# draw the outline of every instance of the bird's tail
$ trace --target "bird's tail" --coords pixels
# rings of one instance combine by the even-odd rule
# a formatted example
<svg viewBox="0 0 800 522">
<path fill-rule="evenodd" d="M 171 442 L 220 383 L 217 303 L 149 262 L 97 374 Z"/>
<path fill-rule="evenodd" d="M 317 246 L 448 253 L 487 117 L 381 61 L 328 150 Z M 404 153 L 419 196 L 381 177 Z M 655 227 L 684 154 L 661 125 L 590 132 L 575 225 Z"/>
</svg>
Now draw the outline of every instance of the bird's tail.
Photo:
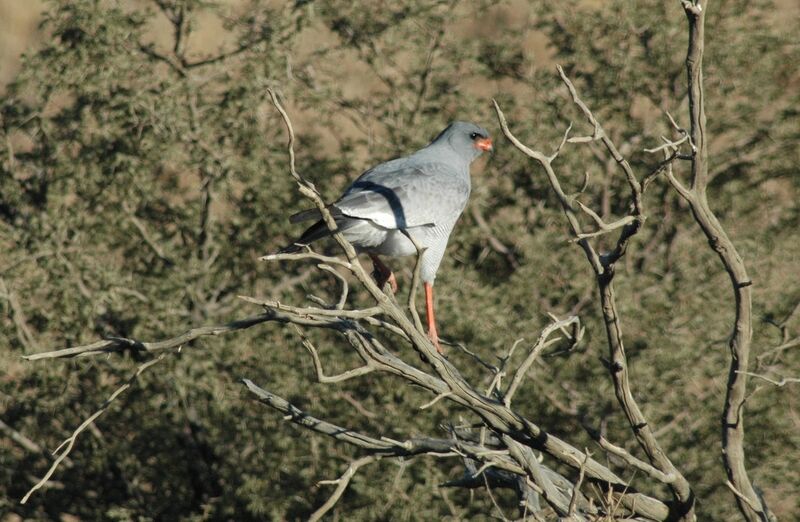
<svg viewBox="0 0 800 522">
<path fill-rule="evenodd" d="M 290 254 L 299 252 L 307 245 L 296 242 L 282 248 L 275 253 L 279 254 Z"/>
<path fill-rule="evenodd" d="M 313 208 L 296 213 L 290 216 L 289 219 L 290 223 L 297 223 L 308 220 L 315 219 L 319 219 L 321 216 L 319 209 Z"/>
<path fill-rule="evenodd" d="M 301 237 L 291 244 L 284 247 L 277 252 L 281 254 L 290 253 L 296 253 L 300 251 L 311 243 L 317 240 L 331 235 L 331 233 L 324 221 L 319 220 L 302 234 Z"/>
</svg>

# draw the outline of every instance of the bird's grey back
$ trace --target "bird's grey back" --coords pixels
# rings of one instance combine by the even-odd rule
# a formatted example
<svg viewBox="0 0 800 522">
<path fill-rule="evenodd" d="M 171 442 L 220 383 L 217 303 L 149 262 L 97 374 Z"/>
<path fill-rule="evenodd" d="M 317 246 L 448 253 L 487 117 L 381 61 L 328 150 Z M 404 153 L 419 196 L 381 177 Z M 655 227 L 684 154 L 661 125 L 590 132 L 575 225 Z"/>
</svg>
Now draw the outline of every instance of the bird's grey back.
<svg viewBox="0 0 800 522">
<path fill-rule="evenodd" d="M 471 187 L 468 164 L 459 165 L 440 160 L 440 156 L 420 154 L 382 164 L 362 175 L 350 186 L 341 199 L 334 204 L 344 215 L 371 220 L 384 228 L 401 229 L 455 221 L 467 202 Z"/>
</svg>

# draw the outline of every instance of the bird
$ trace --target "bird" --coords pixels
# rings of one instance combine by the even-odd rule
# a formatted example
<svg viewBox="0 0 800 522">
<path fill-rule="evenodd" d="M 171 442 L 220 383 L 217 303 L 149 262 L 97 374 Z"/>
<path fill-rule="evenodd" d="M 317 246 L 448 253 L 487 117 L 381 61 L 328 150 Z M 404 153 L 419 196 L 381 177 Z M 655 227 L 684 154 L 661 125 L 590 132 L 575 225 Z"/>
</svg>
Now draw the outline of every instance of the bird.
<svg viewBox="0 0 800 522">
<path fill-rule="evenodd" d="M 428 337 L 439 353 L 444 354 L 440 345 L 435 318 L 433 285 L 451 233 L 468 201 L 471 189 L 470 164 L 485 152 L 493 152 L 493 144 L 487 129 L 471 123 L 456 121 L 451 123 L 426 146 L 409 155 L 382 163 L 364 172 L 347 188 L 339 199 L 327 206 L 340 232 L 359 252 L 368 254 L 373 263 L 373 275 L 381 289 L 387 282 L 395 294 L 398 288 L 395 276 L 378 256 L 402 257 L 418 254 L 414 241 L 421 248 L 420 274 L 425 294 Z M 312 243 L 331 234 L 318 209 L 310 209 L 292 215 L 289 222 L 296 223 L 317 219 L 296 241 L 281 249 L 278 253 L 295 253 Z"/>
</svg>

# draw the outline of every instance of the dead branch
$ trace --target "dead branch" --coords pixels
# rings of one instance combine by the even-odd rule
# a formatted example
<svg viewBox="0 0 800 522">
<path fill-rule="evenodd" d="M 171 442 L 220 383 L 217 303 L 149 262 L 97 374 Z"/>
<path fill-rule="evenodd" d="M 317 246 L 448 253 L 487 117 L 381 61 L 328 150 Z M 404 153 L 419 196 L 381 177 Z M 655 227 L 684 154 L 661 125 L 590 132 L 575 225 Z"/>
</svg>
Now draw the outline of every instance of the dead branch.
<svg viewBox="0 0 800 522">
<path fill-rule="evenodd" d="M 500 368 L 486 364 L 493 382 L 484 394 L 465 379 L 451 362 L 440 356 L 412 316 L 413 299 L 404 307 L 380 289 L 357 259 L 355 250 L 336 229 L 336 224 L 316 189 L 295 170 L 294 138 L 292 125 L 276 94 L 269 93 L 287 128 L 290 171 L 302 194 L 312 200 L 344 253 L 344 258 L 320 255 L 308 250 L 300 253 L 265 256 L 266 261 L 313 261 L 317 269 L 333 274 L 342 268 L 365 289 L 375 303 L 362 309 L 347 308 L 347 296 L 350 286 L 343 274 L 334 275 L 343 283 L 337 304 L 330 306 L 321 299 L 314 300 L 321 305 L 304 307 L 285 304 L 273 299 L 245 299 L 268 309 L 264 313 L 225 325 L 196 328 L 173 338 L 153 343 L 117 338 L 63 350 L 33 355 L 30 359 L 89 356 L 132 349 L 147 352 L 174 349 L 205 335 L 219 335 L 244 329 L 270 321 L 286 324 L 334 330 L 342 336 L 363 361 L 364 365 L 333 376 L 326 375 L 316 347 L 306 338 L 303 343 L 311 358 L 318 381 L 330 384 L 376 372 L 392 375 L 430 392 L 434 398 L 426 407 L 440 400 L 463 407 L 479 420 L 481 435 L 475 442 L 458 435 L 451 439 L 413 438 L 401 441 L 370 437 L 312 417 L 275 395 L 245 381 L 248 389 L 264 403 L 286 415 L 287 419 L 303 427 L 357 447 L 375 458 L 364 460 L 348 469 L 319 516 L 333 506 L 358 468 L 379 458 L 423 455 L 457 457 L 475 462 L 473 474 L 487 484 L 494 473 L 510 473 L 521 500 L 526 507 L 534 505 L 528 499 L 537 491 L 560 513 L 567 514 L 574 499 L 579 497 L 576 516 L 592 512 L 591 504 L 583 501 L 573 482 L 546 467 L 534 454 L 534 449 L 583 475 L 583 481 L 609 491 L 619 503 L 621 512 L 653 520 L 664 520 L 670 516 L 671 510 L 663 501 L 635 492 L 626 481 L 589 455 L 543 429 L 532 420 L 511 409 L 510 400 L 519 389 L 528 371 L 548 342 L 548 337 L 558 329 L 575 338 L 580 329 L 569 332 L 565 326 L 577 323 L 577 318 L 557 320 L 542 334 L 514 375 L 507 393 L 508 404 L 504 404 L 499 389 L 511 352 Z M 411 364 L 385 346 L 382 339 L 385 332 L 406 341 L 423 357 L 425 368 Z M 586 240 L 582 240 L 601 274 L 609 268 L 606 257 L 600 257 Z M 566 132 L 555 153 L 544 158 L 549 165 L 570 141 Z M 565 211 L 577 220 L 578 211 L 564 195 Z M 558 181 L 550 166 L 553 181 Z"/>
<path fill-rule="evenodd" d="M 567 517 L 572 520 L 576 515 L 576 509 L 578 501 L 580 497 L 580 488 L 585 475 L 585 466 L 586 458 L 591 456 L 587 448 L 585 448 L 586 457 L 579 471 L 579 475 L 573 488 L 568 510 Z"/>
<path fill-rule="evenodd" d="M 323 368 L 316 349 L 309 339 L 303 337 L 303 345 L 311 355 L 318 382 L 323 383 L 337 383 L 373 372 L 376 368 L 368 363 L 363 366 L 349 370 L 337 375 L 329 376 L 324 375 Z"/>
<path fill-rule="evenodd" d="M 145 342 L 124 338 L 110 338 L 85 345 L 22 356 L 25 359 L 31 361 L 54 358 L 66 358 L 92 356 L 104 353 L 120 352 L 131 349 L 152 352 L 178 348 L 202 336 L 216 335 L 246 329 L 258 324 L 268 321 L 280 320 L 280 314 L 273 312 L 268 312 L 229 323 L 224 325 L 208 326 L 191 329 L 182 334 L 166 340 L 155 342 Z"/>
<path fill-rule="evenodd" d="M 316 522 L 322 518 L 338 501 L 346 489 L 351 479 L 361 467 L 381 459 L 381 455 L 369 455 L 355 460 L 350 463 L 347 469 L 342 476 L 335 480 L 331 481 L 321 481 L 317 484 L 336 484 L 337 486 L 332 494 L 321 507 L 316 510 L 309 518 L 309 522 Z"/>
<path fill-rule="evenodd" d="M 558 490 L 550 479 L 542 471 L 538 461 L 530 448 L 521 444 L 509 436 L 504 434 L 503 441 L 507 446 L 512 456 L 523 465 L 533 483 L 537 485 L 542 491 L 542 495 L 549 505 L 554 508 L 559 515 L 567 515 L 569 508 L 569 502 L 564 494 Z"/>
<path fill-rule="evenodd" d="M 800 378 L 790 377 L 781 377 L 779 381 L 760 374 L 749 372 L 738 372 L 740 373 L 761 379 L 774 385 L 778 387 L 782 387 L 787 384 L 794 383 L 800 383 Z"/>
<path fill-rule="evenodd" d="M 674 482 L 677 476 L 671 474 L 665 474 L 651 465 L 637 458 L 625 449 L 610 442 L 603 436 L 596 434 L 595 439 L 599 446 L 610 454 L 620 458 L 628 465 L 644 473 L 658 481 L 667 484 Z"/>
<path fill-rule="evenodd" d="M 33 493 L 37 490 L 41 488 L 47 483 L 61 463 L 65 460 L 72 450 L 78 436 L 106 411 L 113 401 L 121 394 L 131 387 L 141 374 L 149 368 L 162 360 L 166 354 L 161 354 L 160 356 L 139 366 L 134 374 L 121 386 L 111 394 L 95 413 L 90 416 L 74 430 L 72 434 L 56 448 L 53 453 L 56 457 L 51 466 L 41 480 L 30 489 L 20 501 L 21 504 L 25 504 Z"/>
<path fill-rule="evenodd" d="M 740 511 L 748 522 L 769 520 L 774 517 L 766 505 L 762 497 L 757 494 L 746 471 L 744 447 L 744 408 L 752 332 L 752 284 L 742 258 L 708 204 L 706 192 L 709 180 L 708 163 L 708 145 L 702 68 L 705 40 L 705 18 L 709 2 L 697 0 L 681 0 L 688 22 L 689 35 L 686 59 L 690 129 L 688 134 L 692 148 L 691 163 L 691 188 L 684 187 L 669 168 L 667 177 L 675 189 L 688 202 L 696 221 L 708 240 L 710 246 L 717 254 L 730 278 L 735 299 L 736 312 L 730 344 L 731 358 L 722 417 L 722 452 L 724 465 Z M 679 128 L 671 117 L 674 127 Z"/>
<path fill-rule="evenodd" d="M 525 145 L 510 132 L 505 116 L 496 101 L 494 105 L 503 133 L 516 148 L 539 163 L 544 169 L 548 180 L 559 201 L 566 216 L 575 241 L 581 246 L 595 273 L 608 342 L 611 362 L 609 367 L 617 399 L 628 420 L 634 435 L 651 462 L 661 473 L 677 477 L 669 485 L 675 498 L 681 505 L 678 511 L 683 519 L 690 520 L 694 517 L 694 495 L 688 482 L 680 473 L 664 452 L 634 397 L 631 387 L 613 283 L 616 262 L 625 254 L 629 240 L 637 233 L 645 219 L 642 206 L 642 187 L 629 164 L 605 132 L 586 104 L 580 98 L 576 89 L 563 70 L 558 66 L 558 71 L 572 98 L 593 128 L 593 135 L 579 138 L 563 138 L 555 154 L 548 156 Z M 551 163 L 565 143 L 584 143 L 592 141 L 600 141 L 625 174 L 631 193 L 631 212 L 618 226 L 622 230 L 617 239 L 616 247 L 612 252 L 599 256 L 589 240 L 594 234 L 587 236 L 582 232 L 573 203 L 564 193 Z M 588 212 L 580 204 L 578 208 L 589 215 L 602 229 L 610 227 L 594 211 Z"/>
<path fill-rule="evenodd" d="M 382 311 L 380 307 L 373 307 L 357 310 L 329 309 L 325 308 L 305 307 L 297 307 L 283 304 L 277 301 L 264 299 L 258 299 L 246 296 L 238 296 L 241 300 L 259 305 L 270 310 L 282 311 L 300 315 L 304 315 L 311 318 L 322 317 L 336 317 L 352 319 L 360 319 L 377 315 Z"/>
<path fill-rule="evenodd" d="M 561 321 L 557 321 L 547 326 L 542 332 L 526 358 L 516 371 L 509 386 L 504 395 L 504 404 L 509 407 L 516 391 L 523 381 L 528 371 L 538 356 L 545 347 L 561 339 L 557 338 L 552 341 L 547 341 L 550 334 L 557 330 L 560 330 L 569 325 L 574 324 L 581 325 L 578 317 L 573 316 Z M 515 344 L 510 352 L 511 353 L 516 345 Z"/>
</svg>

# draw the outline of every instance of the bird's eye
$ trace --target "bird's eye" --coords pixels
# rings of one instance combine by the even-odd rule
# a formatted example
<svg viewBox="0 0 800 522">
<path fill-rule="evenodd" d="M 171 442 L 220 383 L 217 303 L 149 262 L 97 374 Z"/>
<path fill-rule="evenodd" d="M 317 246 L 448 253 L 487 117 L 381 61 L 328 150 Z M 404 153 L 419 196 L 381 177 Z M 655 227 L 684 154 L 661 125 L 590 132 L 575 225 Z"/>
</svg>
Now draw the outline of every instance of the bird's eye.
<svg viewBox="0 0 800 522">
<path fill-rule="evenodd" d="M 479 134 L 475 132 L 472 132 L 470 135 L 470 139 L 474 140 L 478 138 L 479 136 Z"/>
</svg>

